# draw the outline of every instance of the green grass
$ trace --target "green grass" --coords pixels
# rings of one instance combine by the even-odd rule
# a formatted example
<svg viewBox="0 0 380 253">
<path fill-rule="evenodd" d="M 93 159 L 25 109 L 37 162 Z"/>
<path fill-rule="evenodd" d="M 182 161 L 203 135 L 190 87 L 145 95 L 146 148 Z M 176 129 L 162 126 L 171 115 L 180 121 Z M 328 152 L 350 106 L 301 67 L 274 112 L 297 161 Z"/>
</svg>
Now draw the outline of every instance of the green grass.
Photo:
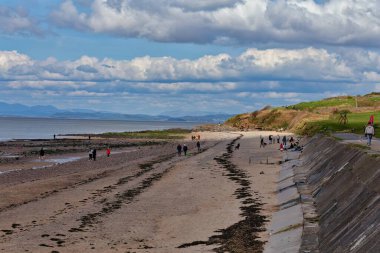
<svg viewBox="0 0 380 253">
<path fill-rule="evenodd" d="M 362 144 L 358 144 L 350 143 L 349 146 L 353 148 L 366 150 L 370 150 L 371 148 L 368 146 Z"/>
<path fill-rule="evenodd" d="M 321 100 L 319 101 L 304 102 L 294 105 L 286 107 L 290 109 L 301 110 L 311 110 L 322 107 L 328 107 L 347 106 L 355 106 L 355 98 L 353 97 L 346 97 L 344 98 L 334 98 Z"/>
<path fill-rule="evenodd" d="M 304 102 L 290 106 L 286 107 L 290 109 L 301 110 L 309 110 L 311 111 L 317 108 L 328 107 L 342 107 L 340 106 L 355 107 L 356 105 L 356 98 L 358 103 L 358 107 L 369 107 L 374 106 L 379 104 L 380 100 L 380 94 L 378 93 L 372 93 L 364 96 L 352 97 L 354 96 L 338 97 L 337 97 L 325 99 L 318 101 Z"/>
<path fill-rule="evenodd" d="M 372 102 L 379 102 L 380 101 L 380 97 L 369 97 L 368 100 Z"/>
<path fill-rule="evenodd" d="M 185 129 L 168 129 L 166 130 L 151 130 L 135 132 L 125 132 L 119 133 L 111 132 L 102 134 L 99 136 L 110 138 L 121 138 L 142 139 L 184 139 L 186 134 L 192 133 L 191 132 L 191 130 Z"/>
<path fill-rule="evenodd" d="M 380 124 L 376 122 L 379 122 L 380 118 L 380 111 L 375 112 L 355 113 L 348 114 L 348 124 L 339 124 L 337 118 L 334 118 L 326 120 L 308 122 L 306 126 L 299 132 L 302 134 L 308 135 L 310 136 L 316 133 L 321 132 L 350 132 L 358 134 L 364 134 L 364 130 L 368 122 L 370 115 L 374 115 L 375 117 L 375 136 L 380 138 Z"/>
</svg>

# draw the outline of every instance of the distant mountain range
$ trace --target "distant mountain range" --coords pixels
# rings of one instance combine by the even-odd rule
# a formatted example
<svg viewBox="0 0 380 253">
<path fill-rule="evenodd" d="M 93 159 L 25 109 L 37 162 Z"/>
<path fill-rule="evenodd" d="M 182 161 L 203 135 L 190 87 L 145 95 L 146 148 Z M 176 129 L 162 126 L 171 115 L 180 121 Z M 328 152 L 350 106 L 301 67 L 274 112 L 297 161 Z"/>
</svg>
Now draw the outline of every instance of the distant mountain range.
<svg viewBox="0 0 380 253">
<path fill-rule="evenodd" d="M 174 121 L 195 122 L 216 123 L 223 122 L 234 115 L 219 113 L 217 114 L 201 112 L 197 116 L 191 115 L 181 114 L 177 112 L 173 113 L 168 112 L 167 115 L 159 115 L 155 116 L 142 114 L 121 114 L 117 113 L 96 111 L 84 109 L 73 110 L 71 111 L 59 109 L 53 106 L 28 106 L 20 104 L 11 104 L 0 102 L 0 116 L 5 117 L 34 117 L 55 118 L 78 119 L 92 119 L 115 120 L 138 121 Z"/>
</svg>

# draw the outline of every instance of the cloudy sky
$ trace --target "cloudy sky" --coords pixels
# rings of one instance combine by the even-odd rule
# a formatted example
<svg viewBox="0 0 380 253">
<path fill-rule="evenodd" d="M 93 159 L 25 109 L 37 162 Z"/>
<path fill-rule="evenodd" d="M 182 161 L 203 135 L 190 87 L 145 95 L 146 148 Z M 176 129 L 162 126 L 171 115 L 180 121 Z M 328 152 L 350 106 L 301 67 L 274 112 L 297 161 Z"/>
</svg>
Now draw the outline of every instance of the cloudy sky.
<svg viewBox="0 0 380 253">
<path fill-rule="evenodd" d="M 154 115 L 172 111 L 194 114 L 206 112 L 240 113 L 259 109 L 266 105 L 286 105 L 338 95 L 358 95 L 380 90 L 380 1 L 374 0 L 179 0 L 1 0 L 0 5 L 0 101 L 30 105 L 53 105 L 62 109 L 72 109 L 83 108 L 124 113 L 142 113 Z"/>
</svg>

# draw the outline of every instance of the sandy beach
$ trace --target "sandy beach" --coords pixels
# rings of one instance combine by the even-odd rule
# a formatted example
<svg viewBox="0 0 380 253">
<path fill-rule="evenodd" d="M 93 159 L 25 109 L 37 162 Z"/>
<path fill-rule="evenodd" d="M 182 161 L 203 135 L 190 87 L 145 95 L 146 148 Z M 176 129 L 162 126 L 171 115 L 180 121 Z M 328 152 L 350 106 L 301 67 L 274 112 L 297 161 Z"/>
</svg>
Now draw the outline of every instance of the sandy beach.
<svg viewBox="0 0 380 253">
<path fill-rule="evenodd" d="M 194 142 L 189 138 L 179 143 L 186 142 L 189 147 L 189 154 L 185 156 L 177 156 L 176 149 L 177 141 L 156 145 L 121 147 L 107 158 L 103 150 L 99 151 L 97 161 L 89 161 L 85 151 L 71 152 L 60 155 L 46 155 L 46 161 L 40 161 L 34 157 L 0 163 L 0 251 L 7 252 L 220 252 L 262 252 L 268 237 L 266 229 L 277 206 L 276 191 L 279 168 L 278 162 L 283 159 L 277 144 L 268 145 L 264 148 L 259 148 L 259 135 L 268 136 L 272 132 L 201 132 L 202 151 L 198 152 Z M 56 159 L 67 159 L 77 157 L 73 161 L 56 164 Z M 235 148 L 239 142 L 240 148 Z"/>
</svg>

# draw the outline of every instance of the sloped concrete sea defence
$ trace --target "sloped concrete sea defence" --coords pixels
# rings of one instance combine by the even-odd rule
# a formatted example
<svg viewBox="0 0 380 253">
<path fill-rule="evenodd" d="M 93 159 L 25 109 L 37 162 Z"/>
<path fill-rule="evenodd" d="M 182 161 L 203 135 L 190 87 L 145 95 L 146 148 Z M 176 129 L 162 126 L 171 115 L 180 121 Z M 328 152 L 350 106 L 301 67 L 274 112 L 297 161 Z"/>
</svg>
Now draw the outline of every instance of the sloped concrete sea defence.
<svg viewBox="0 0 380 253">
<path fill-rule="evenodd" d="M 278 182 L 277 192 L 278 204 L 279 202 L 278 210 L 273 215 L 268 229 L 270 234 L 269 240 L 264 249 L 264 253 L 282 253 L 299 252 L 302 238 L 303 226 L 303 216 L 301 199 L 295 181 L 295 167 L 300 164 L 299 156 L 301 152 L 285 152 L 283 158 L 284 162 L 281 167 Z"/>
<path fill-rule="evenodd" d="M 298 164 L 293 163 L 294 175 L 294 181 L 299 192 L 303 215 L 303 225 L 302 240 L 299 252 L 324 252 L 328 253 L 339 252 L 370 253 L 380 252 L 380 158 L 373 155 L 367 154 L 366 150 L 341 143 L 331 138 L 316 136 L 307 141 Z"/>
</svg>

